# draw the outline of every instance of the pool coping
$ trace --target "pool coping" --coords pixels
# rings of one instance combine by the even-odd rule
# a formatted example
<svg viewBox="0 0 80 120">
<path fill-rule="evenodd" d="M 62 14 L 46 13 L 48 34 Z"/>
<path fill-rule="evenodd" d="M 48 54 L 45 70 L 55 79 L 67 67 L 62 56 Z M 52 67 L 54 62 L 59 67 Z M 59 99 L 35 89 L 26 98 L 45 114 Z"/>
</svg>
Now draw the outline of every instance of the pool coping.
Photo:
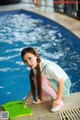
<svg viewBox="0 0 80 120">
<path fill-rule="evenodd" d="M 80 92 L 76 92 L 78 93 L 73 93 L 65 97 L 63 97 L 64 105 L 60 111 L 53 113 L 50 111 L 51 107 L 52 100 L 48 102 L 42 103 L 36 105 L 32 103 L 32 102 L 27 105 L 32 109 L 33 113 L 32 115 L 28 116 L 21 117 L 12 119 L 10 120 L 53 120 L 53 119 L 57 120 L 61 120 L 60 115 L 60 113 L 66 111 L 75 110 L 79 108 L 78 112 L 79 111 L 80 114 Z M 1 112 L 2 110 L 0 106 Z M 75 114 L 71 115 L 74 116 L 74 115 Z M 78 120 L 80 119 L 75 119 Z M 73 120 L 72 118 L 71 120 Z"/>
<path fill-rule="evenodd" d="M 64 105 L 61 110 L 58 112 L 53 113 L 50 111 L 51 107 L 51 105 L 52 101 L 51 101 L 44 103 L 36 105 L 30 103 L 30 105 L 29 105 L 33 112 L 33 115 L 31 116 L 22 117 L 22 119 L 31 120 L 53 120 L 53 119 L 57 120 L 61 120 L 59 114 L 60 111 L 71 110 L 72 109 L 80 108 L 80 101 L 79 103 L 80 99 L 80 92 L 76 93 L 73 93 L 68 96 L 64 97 L 63 96 Z M 20 120 L 18 119 L 13 119 L 16 120 Z"/>
</svg>

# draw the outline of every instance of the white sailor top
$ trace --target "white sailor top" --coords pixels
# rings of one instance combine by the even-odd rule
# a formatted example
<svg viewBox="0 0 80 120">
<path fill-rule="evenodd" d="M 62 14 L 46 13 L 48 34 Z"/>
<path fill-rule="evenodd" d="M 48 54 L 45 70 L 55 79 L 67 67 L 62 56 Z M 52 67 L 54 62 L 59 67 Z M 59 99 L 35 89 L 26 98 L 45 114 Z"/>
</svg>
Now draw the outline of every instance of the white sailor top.
<svg viewBox="0 0 80 120">
<path fill-rule="evenodd" d="M 63 80 L 64 82 L 64 93 L 62 94 L 66 95 L 70 93 L 70 90 L 71 82 L 68 76 L 65 72 L 60 66 L 53 62 L 49 60 L 46 60 L 41 58 L 40 66 L 41 72 L 42 77 L 46 78 L 51 81 L 56 90 L 58 90 L 58 82 L 59 80 Z"/>
</svg>

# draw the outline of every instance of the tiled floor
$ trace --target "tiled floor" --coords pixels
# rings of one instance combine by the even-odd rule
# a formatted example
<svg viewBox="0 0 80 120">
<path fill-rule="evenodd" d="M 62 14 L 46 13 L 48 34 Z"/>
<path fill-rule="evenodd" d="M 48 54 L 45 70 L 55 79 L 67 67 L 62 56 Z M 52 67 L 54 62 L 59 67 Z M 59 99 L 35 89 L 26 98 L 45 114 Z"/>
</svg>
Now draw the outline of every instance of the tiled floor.
<svg viewBox="0 0 80 120">
<path fill-rule="evenodd" d="M 37 105 L 31 104 L 27 105 L 32 109 L 33 114 L 29 116 L 26 116 L 13 119 L 11 120 L 79 120 L 80 116 L 80 109 L 79 110 L 80 107 L 80 92 L 78 93 L 70 94 L 72 95 L 68 96 L 63 98 L 64 102 L 64 106 L 62 108 L 59 112 L 52 113 L 50 112 L 51 106 L 52 101 L 44 103 L 39 104 Z M 74 113 L 75 111 L 77 117 L 77 115 L 78 113 L 78 115 L 77 119 L 75 116 Z M 70 115 L 66 115 L 65 113 L 65 116 L 63 115 L 64 113 L 65 112 Z M 77 112 L 77 114 L 76 111 L 76 109 L 79 109 Z M 72 110 L 73 113 L 71 113 Z M 62 116 L 61 114 L 62 112 Z"/>
</svg>

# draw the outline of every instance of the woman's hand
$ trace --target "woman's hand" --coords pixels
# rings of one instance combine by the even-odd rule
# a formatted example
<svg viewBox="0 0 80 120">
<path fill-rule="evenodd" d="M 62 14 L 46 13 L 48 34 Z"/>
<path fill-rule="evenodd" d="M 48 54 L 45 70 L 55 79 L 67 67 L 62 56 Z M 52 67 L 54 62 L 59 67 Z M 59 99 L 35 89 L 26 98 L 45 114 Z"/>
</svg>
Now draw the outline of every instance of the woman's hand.
<svg viewBox="0 0 80 120">
<path fill-rule="evenodd" d="M 59 105 L 59 104 L 61 100 L 62 99 L 55 99 L 57 100 L 53 101 L 52 107 Z"/>
<path fill-rule="evenodd" d="M 23 108 L 26 108 L 26 106 L 30 100 L 30 99 L 31 98 L 27 97 L 23 106 Z"/>
<path fill-rule="evenodd" d="M 28 95 L 25 100 L 25 104 L 29 103 L 29 102 L 32 94 L 31 89 Z"/>
<path fill-rule="evenodd" d="M 25 104 L 29 103 L 30 99 L 30 97 L 27 97 L 25 100 Z"/>
</svg>

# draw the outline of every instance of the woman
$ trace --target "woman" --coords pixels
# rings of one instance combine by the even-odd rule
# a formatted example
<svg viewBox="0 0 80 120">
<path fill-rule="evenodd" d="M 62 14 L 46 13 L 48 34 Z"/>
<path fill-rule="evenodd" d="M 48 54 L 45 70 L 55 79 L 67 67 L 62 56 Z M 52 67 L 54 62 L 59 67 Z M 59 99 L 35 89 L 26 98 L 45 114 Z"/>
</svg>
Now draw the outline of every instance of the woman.
<svg viewBox="0 0 80 120">
<path fill-rule="evenodd" d="M 31 95 L 33 95 L 33 99 L 34 99 L 33 103 L 39 103 L 43 102 L 46 95 L 52 96 L 53 100 L 51 111 L 53 112 L 57 111 L 61 109 L 63 105 L 62 96 L 67 95 L 69 95 L 70 91 L 70 88 L 71 84 L 70 80 L 68 76 L 61 67 L 56 64 L 55 63 L 48 60 L 42 59 L 40 59 L 38 53 L 34 48 L 30 47 L 26 48 L 24 48 L 21 53 L 22 60 L 23 60 L 26 65 L 30 67 L 30 77 L 31 89 L 27 97 L 26 96 L 26 100 L 25 104 L 29 102 L 31 97 Z"/>
</svg>

